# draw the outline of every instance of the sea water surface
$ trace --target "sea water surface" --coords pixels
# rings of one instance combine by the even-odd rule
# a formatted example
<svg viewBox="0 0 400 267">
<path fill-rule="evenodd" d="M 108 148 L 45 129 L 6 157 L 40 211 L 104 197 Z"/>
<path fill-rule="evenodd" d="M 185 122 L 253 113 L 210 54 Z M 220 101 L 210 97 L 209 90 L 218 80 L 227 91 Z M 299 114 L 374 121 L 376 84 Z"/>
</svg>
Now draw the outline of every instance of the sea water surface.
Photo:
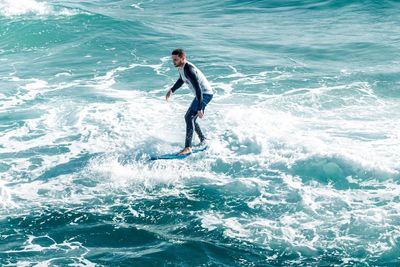
<svg viewBox="0 0 400 267">
<path fill-rule="evenodd" d="M 384 0 L 263 0 L 192 1 L 172 0 L 0 0 L 0 266 L 399 266 L 400 255 L 400 2 Z M 178 151 L 184 144 L 184 114 L 194 96 L 187 87 L 180 88 L 169 102 L 165 102 L 165 94 L 179 76 L 170 59 L 171 50 L 180 47 L 186 49 L 189 59 L 205 73 L 216 93 L 200 123 L 209 140 L 209 150 L 181 160 L 147 161 L 150 155 Z"/>
</svg>

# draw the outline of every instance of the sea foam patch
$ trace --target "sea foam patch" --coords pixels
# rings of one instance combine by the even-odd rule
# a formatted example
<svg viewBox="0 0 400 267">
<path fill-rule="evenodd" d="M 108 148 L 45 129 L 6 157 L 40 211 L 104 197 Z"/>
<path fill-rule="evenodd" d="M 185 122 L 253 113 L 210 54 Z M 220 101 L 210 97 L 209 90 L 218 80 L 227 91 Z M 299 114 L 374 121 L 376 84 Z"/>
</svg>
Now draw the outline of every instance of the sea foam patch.
<svg viewBox="0 0 400 267">
<path fill-rule="evenodd" d="M 72 16 L 80 13 L 78 10 L 61 7 L 55 7 L 43 1 L 27 0 L 14 1 L 12 0 L 0 0 L 0 15 L 7 17 L 12 17 L 28 15 L 39 16 L 39 17 L 48 16 Z"/>
</svg>

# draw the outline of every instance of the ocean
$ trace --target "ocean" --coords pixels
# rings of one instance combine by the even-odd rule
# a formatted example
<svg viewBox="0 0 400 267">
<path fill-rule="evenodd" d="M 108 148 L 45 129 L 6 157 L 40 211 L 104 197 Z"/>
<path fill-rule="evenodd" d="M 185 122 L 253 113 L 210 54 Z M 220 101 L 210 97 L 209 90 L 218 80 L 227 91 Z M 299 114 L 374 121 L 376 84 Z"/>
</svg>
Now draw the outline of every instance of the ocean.
<svg viewBox="0 0 400 267">
<path fill-rule="evenodd" d="M 385 0 L 228 0 L 224 1 L 144 0 L 0 0 L 0 266 L 400 266 L 400 2 Z M 148 161 L 151 155 L 175 152 L 183 148 L 185 133 L 184 115 L 194 96 L 187 86 L 180 88 L 169 102 L 165 101 L 165 94 L 180 76 L 171 61 L 171 51 L 177 48 L 185 49 L 188 59 L 205 74 L 215 93 L 199 122 L 208 139 L 209 149 L 180 160 Z"/>
</svg>

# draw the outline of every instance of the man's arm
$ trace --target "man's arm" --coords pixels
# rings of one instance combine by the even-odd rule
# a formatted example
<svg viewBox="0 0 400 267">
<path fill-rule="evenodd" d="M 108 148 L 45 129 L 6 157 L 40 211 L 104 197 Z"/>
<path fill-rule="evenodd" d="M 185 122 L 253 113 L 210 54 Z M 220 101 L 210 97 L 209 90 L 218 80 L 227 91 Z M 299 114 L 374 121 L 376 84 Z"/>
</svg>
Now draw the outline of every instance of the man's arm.
<svg viewBox="0 0 400 267">
<path fill-rule="evenodd" d="M 173 93 L 179 88 L 183 85 L 184 82 L 183 81 L 181 77 L 181 75 L 179 78 L 172 87 L 171 90 Z"/>
<path fill-rule="evenodd" d="M 191 65 L 187 64 L 185 66 L 185 72 L 184 72 L 186 76 L 189 80 L 193 86 L 195 90 L 197 99 L 199 104 L 198 107 L 198 111 L 201 111 L 202 109 L 202 91 L 200 86 L 198 82 L 198 79 L 195 73 L 194 69 Z"/>
</svg>

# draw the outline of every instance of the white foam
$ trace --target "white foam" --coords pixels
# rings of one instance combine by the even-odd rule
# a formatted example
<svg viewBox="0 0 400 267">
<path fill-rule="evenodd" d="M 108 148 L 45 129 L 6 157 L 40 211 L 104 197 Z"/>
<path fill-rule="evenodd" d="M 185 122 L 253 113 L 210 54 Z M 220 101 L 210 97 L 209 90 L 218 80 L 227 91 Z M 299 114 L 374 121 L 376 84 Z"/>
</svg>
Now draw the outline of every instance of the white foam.
<svg viewBox="0 0 400 267">
<path fill-rule="evenodd" d="M 76 10 L 64 8 L 54 8 L 46 2 L 42 1 L 28 0 L 20 0 L 16 1 L 12 0 L 0 0 L 0 16 L 12 17 L 32 14 L 33 15 L 42 17 L 51 15 L 60 16 L 73 16 L 80 13 Z"/>
<path fill-rule="evenodd" d="M 50 14 L 52 10 L 50 6 L 43 2 L 38 2 L 34 0 L 21 0 L 17 1 L 9 0 L 1 0 L 0 3 L 0 11 L 3 16 L 16 16 L 23 15 L 29 13 L 33 13 L 39 15 L 46 15 Z"/>
<path fill-rule="evenodd" d="M 5 182 L 0 180 L 0 204 L 2 208 L 6 210 L 9 209 L 18 207 L 17 203 L 16 203 L 13 201 L 11 193 L 9 189 L 5 184 Z"/>
<path fill-rule="evenodd" d="M 145 9 L 140 6 L 142 4 L 140 2 L 138 3 L 131 4 L 132 7 L 139 10 L 143 11 Z"/>
</svg>

